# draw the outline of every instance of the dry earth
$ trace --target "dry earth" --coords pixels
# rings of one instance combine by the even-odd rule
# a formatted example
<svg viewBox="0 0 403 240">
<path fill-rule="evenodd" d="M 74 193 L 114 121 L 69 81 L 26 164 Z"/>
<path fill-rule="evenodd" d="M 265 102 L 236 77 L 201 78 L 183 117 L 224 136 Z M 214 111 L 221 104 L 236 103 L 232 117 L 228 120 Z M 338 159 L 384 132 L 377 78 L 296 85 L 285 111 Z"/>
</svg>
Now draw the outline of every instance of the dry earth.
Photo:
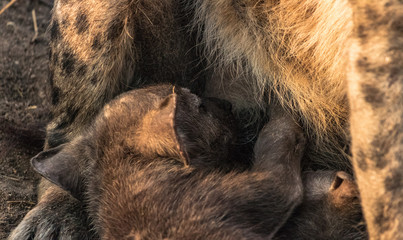
<svg viewBox="0 0 403 240">
<path fill-rule="evenodd" d="M 49 21 L 52 2 L 43 0 L 37 2 L 28 0 L 18 0 L 0 16 L 0 239 L 5 239 L 12 228 L 16 226 L 29 209 L 35 205 L 36 199 L 36 183 L 40 177 L 30 169 L 29 159 L 41 150 L 44 136 L 44 126 L 49 118 L 49 104 L 47 74 L 48 76 L 48 39 L 45 32 Z M 35 9 L 39 34 L 35 41 L 31 41 L 34 35 L 33 19 L 31 9 Z M 10 0 L 0 0 L 0 10 L 7 4 Z"/>
</svg>

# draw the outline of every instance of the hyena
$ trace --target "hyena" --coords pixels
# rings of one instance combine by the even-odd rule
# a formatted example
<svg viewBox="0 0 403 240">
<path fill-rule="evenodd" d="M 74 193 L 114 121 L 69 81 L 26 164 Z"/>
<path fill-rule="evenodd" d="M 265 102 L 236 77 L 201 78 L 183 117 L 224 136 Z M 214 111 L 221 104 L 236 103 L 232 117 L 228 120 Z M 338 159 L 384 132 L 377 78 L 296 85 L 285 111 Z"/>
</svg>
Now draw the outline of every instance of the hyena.
<svg viewBox="0 0 403 240">
<path fill-rule="evenodd" d="M 243 0 L 239 1 L 222 0 L 154 1 L 109 1 L 105 0 L 89 1 L 61 1 L 55 1 L 49 32 L 51 37 L 50 66 L 50 82 L 52 86 L 53 119 L 48 128 L 48 137 L 46 147 L 54 147 L 72 139 L 88 125 L 103 105 L 117 95 L 132 88 L 163 82 L 189 88 L 196 94 L 225 99 L 231 102 L 238 118 L 246 119 L 244 125 L 267 121 L 271 102 L 278 102 L 302 125 L 309 138 L 309 156 L 315 167 L 326 168 L 348 169 L 344 146 L 347 138 L 345 121 L 348 116 L 345 82 L 345 48 L 351 27 L 351 11 L 344 0 L 329 2 L 313 0 L 279 2 Z"/>
<path fill-rule="evenodd" d="M 325 239 L 361 239 L 364 235 L 351 223 L 360 219 L 357 188 L 349 175 L 343 172 L 308 172 L 304 178 L 305 194 L 303 192 L 300 163 L 305 147 L 305 138 L 301 130 L 288 114 L 279 114 L 270 121 L 261 132 L 254 148 L 254 159 L 252 167 L 245 171 L 229 171 L 217 168 L 215 161 L 231 163 L 231 151 L 235 136 L 231 121 L 231 109 L 216 100 L 199 98 L 184 89 L 177 88 L 173 93 L 171 85 L 162 85 L 139 90 L 134 90 L 122 95 L 105 106 L 89 129 L 66 144 L 44 151 L 32 159 L 33 166 L 43 176 L 85 202 L 89 217 L 94 225 L 95 232 L 82 232 L 81 238 L 122 239 L 281 239 L 318 237 Z M 36 236 L 41 239 L 50 238 L 49 231 Z"/>
<path fill-rule="evenodd" d="M 368 226 L 369 236 L 373 239 L 403 239 L 403 116 L 403 1 L 378 1 L 370 2 L 357 0 L 350 2 L 354 8 L 354 36 L 350 54 L 350 69 L 348 77 L 350 103 L 351 107 L 351 126 L 353 161 L 355 171 L 357 175 L 357 181 L 361 194 L 364 213 Z"/>
<path fill-rule="evenodd" d="M 130 89 L 154 83 L 167 82 L 190 88 L 193 92 L 205 96 L 222 98 L 232 102 L 233 111 L 246 130 L 245 136 L 254 136 L 269 117 L 271 103 L 278 102 L 301 125 L 308 136 L 308 147 L 304 159 L 304 168 L 348 170 L 350 165 L 347 159 L 348 125 L 348 108 L 345 88 L 346 46 L 352 27 L 352 12 L 346 0 L 334 1 L 307 0 L 297 1 L 216 0 L 160 1 L 142 0 L 138 1 L 108 0 L 87 1 L 71 0 L 56 0 L 49 30 L 51 39 L 50 64 L 50 83 L 52 87 L 53 121 L 48 125 L 45 149 L 53 148 L 70 141 L 86 129 L 102 107 L 115 96 Z M 59 196 L 63 194 L 67 206 L 75 200 L 47 181 L 43 181 L 39 194 L 39 206 L 46 206 L 61 201 Z M 25 222 L 25 227 L 29 229 L 49 220 L 43 214 L 38 221 Z M 28 216 L 32 219 L 42 211 L 37 208 Z M 56 226 L 61 221 L 53 221 Z"/>
<path fill-rule="evenodd" d="M 366 226 L 363 219 L 358 190 L 355 182 L 350 174 L 342 171 L 313 171 L 303 173 L 304 198 L 302 204 L 297 206 L 293 213 L 288 220 L 277 233 L 274 239 L 352 239 L 356 240 L 363 239 L 368 239 L 366 230 Z"/>
</svg>

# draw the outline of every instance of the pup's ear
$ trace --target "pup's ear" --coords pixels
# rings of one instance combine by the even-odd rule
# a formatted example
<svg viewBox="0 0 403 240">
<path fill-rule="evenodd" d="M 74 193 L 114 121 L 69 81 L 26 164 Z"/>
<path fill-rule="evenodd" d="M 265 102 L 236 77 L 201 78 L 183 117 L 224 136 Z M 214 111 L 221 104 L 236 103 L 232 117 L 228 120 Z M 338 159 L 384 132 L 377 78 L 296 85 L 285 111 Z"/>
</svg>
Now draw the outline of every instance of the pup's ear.
<svg viewBox="0 0 403 240">
<path fill-rule="evenodd" d="M 145 115 L 141 121 L 138 132 L 137 131 L 135 142 L 138 150 L 141 154 L 152 157 L 157 156 L 179 157 L 182 162 L 187 166 L 187 160 L 184 153 L 181 151 L 182 147 L 175 131 L 175 116 L 178 105 L 178 94 L 174 92 L 159 103 L 159 106 L 151 110 Z"/>
<path fill-rule="evenodd" d="M 82 200 L 83 192 L 83 178 L 81 175 L 79 167 L 80 167 L 77 151 L 75 148 L 67 143 L 51 149 L 42 152 L 37 155 L 31 159 L 31 164 L 35 170 L 44 177 L 53 183 L 65 190 L 71 193 L 76 199 Z"/>
<path fill-rule="evenodd" d="M 159 105 L 148 112 L 142 119 L 134 141 L 138 151 L 143 155 L 152 157 L 157 156 L 166 156 L 178 158 L 185 166 L 202 163 L 204 165 L 213 166 L 212 159 L 217 163 L 227 157 L 227 145 L 233 140 L 232 127 L 227 126 L 232 124 L 228 115 L 232 116 L 231 109 L 231 105 L 222 101 L 207 99 L 202 99 L 193 94 L 188 89 L 176 88 L 174 92 L 160 101 Z"/>
<path fill-rule="evenodd" d="M 346 206 L 355 202 L 359 201 L 359 193 L 357 185 L 354 181 L 352 176 L 342 171 L 338 171 L 335 176 L 331 185 L 329 189 L 329 201 L 336 207 L 342 209 L 346 209 L 345 205 Z"/>
<path fill-rule="evenodd" d="M 190 162 L 190 153 L 197 143 L 197 139 L 198 132 L 204 130 L 192 125 L 200 119 L 196 119 L 200 114 L 194 114 L 200 104 L 200 98 L 193 94 L 192 95 L 188 89 L 180 88 L 174 88 L 173 93 L 163 100 L 159 108 L 157 118 L 164 122 L 163 124 L 156 121 L 156 129 L 161 126 L 163 131 L 171 133 L 171 138 L 173 141 L 171 145 L 179 158 L 184 165 L 188 166 Z M 189 133 L 189 124 L 193 126 L 192 127 Z"/>
</svg>

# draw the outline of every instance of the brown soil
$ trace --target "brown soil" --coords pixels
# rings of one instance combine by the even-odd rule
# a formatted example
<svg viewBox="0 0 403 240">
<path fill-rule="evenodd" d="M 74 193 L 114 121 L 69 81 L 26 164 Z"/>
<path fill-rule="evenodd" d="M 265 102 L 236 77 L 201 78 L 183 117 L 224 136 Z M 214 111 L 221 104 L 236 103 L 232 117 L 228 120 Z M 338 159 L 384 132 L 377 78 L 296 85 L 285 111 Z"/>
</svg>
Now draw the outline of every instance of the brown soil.
<svg viewBox="0 0 403 240">
<path fill-rule="evenodd" d="M 40 151 L 43 144 L 44 132 L 44 126 L 49 118 L 48 84 L 47 80 L 48 70 L 48 39 L 45 33 L 49 22 L 52 0 L 31 1 L 27 0 L 18 0 L 0 16 L 0 239 L 5 239 L 11 230 L 20 222 L 23 217 L 36 203 L 36 184 L 39 178 L 30 167 L 29 159 Z M 35 9 L 39 34 L 35 41 L 31 41 L 34 35 L 33 18 L 31 12 L 32 8 Z M 10 0 L 0 0 L 0 10 L 7 4 Z"/>
</svg>

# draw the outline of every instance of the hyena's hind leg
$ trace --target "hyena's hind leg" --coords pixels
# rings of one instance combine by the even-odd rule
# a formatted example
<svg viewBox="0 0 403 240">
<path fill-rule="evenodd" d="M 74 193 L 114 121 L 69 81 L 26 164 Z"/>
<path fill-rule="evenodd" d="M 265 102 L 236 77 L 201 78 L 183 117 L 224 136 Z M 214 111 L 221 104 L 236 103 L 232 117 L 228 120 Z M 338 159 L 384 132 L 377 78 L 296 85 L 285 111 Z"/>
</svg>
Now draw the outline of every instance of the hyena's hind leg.
<svg viewBox="0 0 403 240">
<path fill-rule="evenodd" d="M 354 15 L 355 34 L 351 48 L 350 59 L 351 68 L 348 77 L 349 98 L 351 107 L 351 126 L 353 161 L 354 167 L 361 196 L 364 214 L 368 227 L 368 231 L 371 239 L 403 239 L 403 2 L 395 0 L 367 1 L 362 0 L 350 1 L 353 7 Z"/>
</svg>

